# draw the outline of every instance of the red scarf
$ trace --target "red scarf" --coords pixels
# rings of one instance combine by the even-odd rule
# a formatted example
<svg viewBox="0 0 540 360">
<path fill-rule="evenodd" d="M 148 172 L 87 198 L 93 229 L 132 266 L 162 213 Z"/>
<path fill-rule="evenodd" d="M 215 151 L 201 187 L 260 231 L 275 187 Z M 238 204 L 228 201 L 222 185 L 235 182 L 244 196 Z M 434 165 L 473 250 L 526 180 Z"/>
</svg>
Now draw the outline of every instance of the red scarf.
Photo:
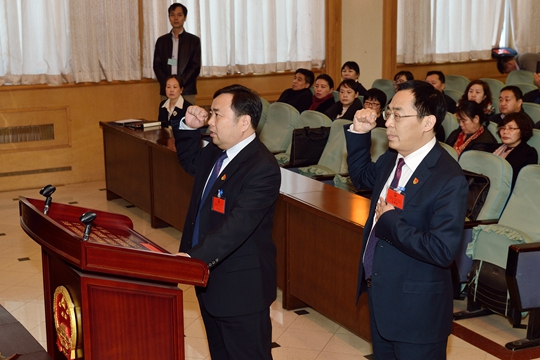
<svg viewBox="0 0 540 360">
<path fill-rule="evenodd" d="M 483 125 L 479 129 L 468 138 L 466 134 L 462 131 L 460 133 L 453 147 L 456 151 L 459 157 L 463 151 L 473 140 L 477 138 L 483 133 L 485 129 Z"/>
<path fill-rule="evenodd" d="M 324 97 L 320 99 L 313 95 L 313 98 L 312 103 L 308 110 L 315 110 L 325 101 L 333 97 L 333 93 L 330 93 Z"/>
</svg>

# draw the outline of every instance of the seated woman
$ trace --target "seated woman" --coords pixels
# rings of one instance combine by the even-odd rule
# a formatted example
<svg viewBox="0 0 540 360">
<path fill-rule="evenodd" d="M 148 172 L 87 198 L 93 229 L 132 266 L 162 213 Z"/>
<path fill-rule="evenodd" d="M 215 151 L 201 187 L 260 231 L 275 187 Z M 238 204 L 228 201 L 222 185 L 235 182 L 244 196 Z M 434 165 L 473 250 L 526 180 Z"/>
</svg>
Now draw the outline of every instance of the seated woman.
<svg viewBox="0 0 540 360">
<path fill-rule="evenodd" d="M 473 101 L 464 101 L 459 105 L 455 115 L 456 115 L 460 127 L 452 132 L 447 138 L 446 143 L 454 148 L 459 157 L 463 151 L 474 149 L 477 150 L 486 150 L 489 145 L 487 144 L 496 144 L 497 141 L 487 128 L 487 124 L 482 107 L 477 103 Z"/>
<path fill-rule="evenodd" d="M 461 98 L 458 102 L 458 104 L 467 101 L 474 101 L 481 105 L 485 115 L 489 115 L 493 114 L 494 110 L 491 100 L 492 98 L 492 94 L 489 85 L 485 82 L 481 80 L 472 80 L 467 86 Z"/>
<path fill-rule="evenodd" d="M 362 104 L 358 97 L 359 96 L 356 85 L 355 81 L 351 79 L 347 79 L 342 81 L 338 88 L 340 100 L 330 107 L 325 114 L 329 117 L 332 121 L 336 119 L 342 119 L 353 120 L 355 112 L 362 109 Z"/>
<path fill-rule="evenodd" d="M 501 125 L 498 128 L 498 132 L 503 144 L 490 144 L 486 150 L 492 152 L 498 156 L 506 159 L 512 167 L 513 171 L 512 187 L 513 187 L 519 172 L 524 166 L 538 163 L 538 154 L 535 148 L 528 145 L 527 142 L 532 136 L 533 132 L 530 120 L 526 114 L 520 113 L 511 113 L 503 118 Z"/>
<path fill-rule="evenodd" d="M 325 74 L 320 74 L 316 79 L 314 87 L 314 93 L 312 103 L 308 110 L 314 110 L 319 112 L 324 113 L 335 103 L 333 92 L 334 83 L 332 79 L 329 75 Z"/>
<path fill-rule="evenodd" d="M 342 80 L 351 79 L 355 81 L 357 87 L 357 91 L 361 96 L 365 96 L 367 91 L 365 87 L 358 81 L 360 74 L 360 69 L 358 63 L 352 61 L 348 61 L 343 64 L 341 70 Z"/>
<path fill-rule="evenodd" d="M 407 81 L 414 80 L 414 78 L 413 74 L 409 71 L 399 71 L 399 72 L 395 74 L 393 84 L 395 93 L 398 89 L 398 85 L 402 83 Z"/>
<path fill-rule="evenodd" d="M 376 127 L 385 127 L 385 121 L 382 114 L 382 110 L 386 107 L 387 97 L 385 93 L 381 90 L 376 88 L 368 89 L 367 93 L 364 98 L 364 102 L 363 106 L 366 108 L 369 108 L 373 110 L 377 113 Z"/>
<path fill-rule="evenodd" d="M 181 96 L 183 89 L 182 80 L 174 75 L 172 75 L 167 78 L 165 91 L 168 99 L 161 102 L 159 106 L 159 112 L 158 119 L 164 127 L 170 126 L 172 121 L 176 120 L 179 121 L 184 117 L 187 109 L 192 104 L 186 100 Z"/>
</svg>

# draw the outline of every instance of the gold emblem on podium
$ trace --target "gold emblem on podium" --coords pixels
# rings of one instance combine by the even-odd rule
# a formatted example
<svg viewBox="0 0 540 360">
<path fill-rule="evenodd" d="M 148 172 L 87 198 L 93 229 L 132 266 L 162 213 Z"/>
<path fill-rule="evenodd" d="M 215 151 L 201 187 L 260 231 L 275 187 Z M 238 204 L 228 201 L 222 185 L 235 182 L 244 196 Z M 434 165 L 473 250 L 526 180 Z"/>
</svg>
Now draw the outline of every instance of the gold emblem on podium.
<svg viewBox="0 0 540 360">
<path fill-rule="evenodd" d="M 63 286 L 60 286 L 55 289 L 53 300 L 54 320 L 57 337 L 56 343 L 59 350 L 61 352 L 70 360 L 76 359 L 77 329 L 75 307 L 71 297 L 67 289 Z"/>
</svg>

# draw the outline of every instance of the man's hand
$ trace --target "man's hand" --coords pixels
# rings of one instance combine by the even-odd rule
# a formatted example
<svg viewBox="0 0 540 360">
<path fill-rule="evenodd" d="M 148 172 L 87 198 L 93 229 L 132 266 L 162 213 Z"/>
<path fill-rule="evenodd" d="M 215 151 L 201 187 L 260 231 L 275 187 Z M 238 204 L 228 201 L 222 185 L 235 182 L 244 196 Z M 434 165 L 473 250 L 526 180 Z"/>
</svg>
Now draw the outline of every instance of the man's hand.
<svg viewBox="0 0 540 360">
<path fill-rule="evenodd" d="M 365 108 L 360 110 L 355 113 L 353 121 L 353 131 L 359 133 L 367 133 L 376 127 L 377 114 L 374 110 Z"/>
<path fill-rule="evenodd" d="M 185 117 L 185 121 L 186 125 L 193 129 L 197 129 L 205 126 L 208 118 L 208 112 L 204 109 L 196 105 L 188 106 Z"/>
<path fill-rule="evenodd" d="M 380 197 L 378 202 L 376 206 L 375 213 L 375 218 L 378 222 L 378 220 L 385 212 L 390 210 L 394 210 L 395 208 L 393 205 L 389 204 L 381 197 Z"/>
</svg>

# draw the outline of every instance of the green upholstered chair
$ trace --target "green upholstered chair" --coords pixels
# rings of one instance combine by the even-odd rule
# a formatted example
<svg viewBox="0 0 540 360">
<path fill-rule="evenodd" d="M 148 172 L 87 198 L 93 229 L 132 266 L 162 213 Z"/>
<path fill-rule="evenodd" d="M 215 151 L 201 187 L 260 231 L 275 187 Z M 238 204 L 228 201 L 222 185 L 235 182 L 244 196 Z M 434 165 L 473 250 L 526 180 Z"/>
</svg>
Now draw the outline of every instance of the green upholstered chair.
<svg viewBox="0 0 540 360">
<path fill-rule="evenodd" d="M 445 134 L 445 141 L 451 133 L 458 128 L 459 128 L 459 123 L 455 115 L 449 112 L 447 112 L 441 124 L 444 130 Z"/>
<path fill-rule="evenodd" d="M 488 84 L 493 97 L 495 97 L 498 99 L 501 90 L 505 85 L 503 82 L 497 79 L 489 78 L 480 78 L 480 80 L 481 80 Z"/>
<path fill-rule="evenodd" d="M 534 85 L 534 73 L 530 71 L 524 70 L 514 70 L 509 73 L 505 82 L 505 86 L 506 85 L 529 84 Z"/>
<path fill-rule="evenodd" d="M 301 128 L 308 127 L 313 128 L 326 127 L 330 127 L 332 123 L 331 119 L 324 114 L 320 112 L 311 110 L 305 110 L 300 114 L 298 122 L 297 128 Z M 286 152 L 277 154 L 275 156 L 278 161 L 279 165 L 285 165 L 289 163 L 289 161 L 291 150 L 292 141 L 287 148 Z"/>
<path fill-rule="evenodd" d="M 387 102 L 389 102 L 391 98 L 395 95 L 395 93 L 392 80 L 384 79 L 375 79 L 372 85 L 372 88 L 376 88 L 381 90 L 386 94 L 387 98 Z"/>
<path fill-rule="evenodd" d="M 388 149 L 388 138 L 386 132 L 386 128 L 377 127 L 371 130 L 371 148 L 370 150 L 372 161 L 376 162 L 379 157 Z"/>
<path fill-rule="evenodd" d="M 454 89 L 448 88 L 450 89 L 445 88 L 444 93 L 444 94 L 449 96 L 451 98 L 457 103 L 461 98 L 463 94 L 463 91 L 459 91 Z"/>
<path fill-rule="evenodd" d="M 526 94 L 527 93 L 538 89 L 539 88 L 535 85 L 533 84 L 517 83 L 512 85 L 519 87 L 522 92 L 522 94 Z"/>
<path fill-rule="evenodd" d="M 298 127 L 298 123 L 300 114 L 294 107 L 288 104 L 280 102 L 276 102 L 269 105 L 266 121 L 259 135 L 260 139 L 272 153 L 278 153 L 286 151 L 291 141 L 293 130 Z"/>
<path fill-rule="evenodd" d="M 516 306 L 516 302 L 509 298 L 513 296 L 507 286 L 507 279 L 505 275 L 509 250 L 510 245 L 540 242 L 540 227 L 537 222 L 540 217 L 540 194 L 538 190 L 540 186 L 540 165 L 528 165 L 520 171 L 515 186 L 506 206 L 497 224 L 476 226 L 473 230 L 472 240 L 467 249 L 467 254 L 474 260 L 470 276 L 470 288 L 468 298 L 467 311 L 454 315 L 462 318 L 484 315 L 488 313 L 495 312 L 506 316 L 515 328 L 521 324 L 522 314 Z M 533 320 L 529 319 L 529 327 Z M 538 290 L 538 285 L 532 287 Z M 539 266 L 537 262 L 535 266 Z"/>
<path fill-rule="evenodd" d="M 534 123 L 536 123 L 540 121 L 540 104 L 533 103 L 527 102 L 523 102 L 522 105 L 523 110 L 530 116 Z"/>
<path fill-rule="evenodd" d="M 458 155 L 455 149 L 451 146 L 445 143 L 441 142 L 438 143 L 457 161 L 458 161 Z"/>
<path fill-rule="evenodd" d="M 261 99 L 261 100 L 263 107 L 260 120 L 256 130 L 257 135 L 260 135 L 261 132 L 263 127 L 266 122 L 268 113 L 268 109 L 270 105 L 270 104 L 266 99 L 262 98 Z"/>
<path fill-rule="evenodd" d="M 527 141 L 528 145 L 535 148 L 536 149 L 539 156 L 539 165 L 540 163 L 540 130 L 538 129 L 533 129 L 533 134 L 531 138 Z"/>
<path fill-rule="evenodd" d="M 490 121 L 487 126 L 487 128 L 492 134 L 498 142 L 501 142 L 500 135 L 499 137 L 498 130 L 498 126 L 496 122 Z"/>
<path fill-rule="evenodd" d="M 470 81 L 467 77 L 461 75 L 457 75 L 449 74 L 450 75 L 445 75 L 445 94 L 447 90 L 454 90 L 462 94 L 465 90 Z"/>
<path fill-rule="evenodd" d="M 338 119 L 332 122 L 331 128 L 327 144 L 319 160 L 318 164 L 306 167 L 298 168 L 299 173 L 306 176 L 311 177 L 318 175 L 325 175 L 344 174 L 348 173 L 347 156 L 346 144 L 344 130 L 344 126 L 352 123 L 352 120 Z"/>
</svg>

